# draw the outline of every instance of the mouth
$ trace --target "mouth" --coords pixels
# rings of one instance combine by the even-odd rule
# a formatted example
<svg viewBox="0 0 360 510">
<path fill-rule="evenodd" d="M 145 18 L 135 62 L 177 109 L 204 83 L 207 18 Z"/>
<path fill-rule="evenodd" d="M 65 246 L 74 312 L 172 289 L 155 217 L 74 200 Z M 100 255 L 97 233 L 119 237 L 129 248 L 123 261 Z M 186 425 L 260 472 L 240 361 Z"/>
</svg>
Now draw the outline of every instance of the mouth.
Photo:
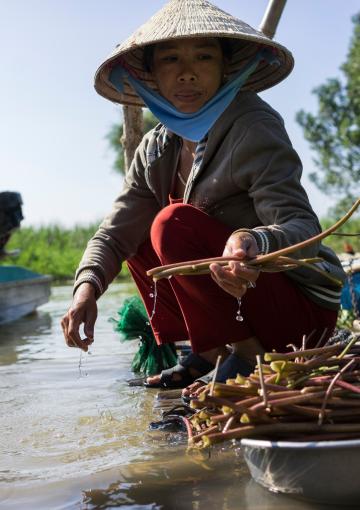
<svg viewBox="0 0 360 510">
<path fill-rule="evenodd" d="M 177 100 L 183 103 L 190 104 L 197 101 L 202 95 L 202 93 L 198 91 L 180 91 L 174 94 L 174 95 Z"/>
</svg>

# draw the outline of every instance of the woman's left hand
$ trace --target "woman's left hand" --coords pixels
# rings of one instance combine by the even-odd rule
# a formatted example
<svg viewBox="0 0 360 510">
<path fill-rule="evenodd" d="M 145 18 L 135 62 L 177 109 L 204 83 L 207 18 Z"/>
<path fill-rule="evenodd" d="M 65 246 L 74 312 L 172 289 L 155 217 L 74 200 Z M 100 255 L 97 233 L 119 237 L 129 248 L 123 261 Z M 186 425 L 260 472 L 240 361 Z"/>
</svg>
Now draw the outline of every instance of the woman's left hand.
<svg viewBox="0 0 360 510">
<path fill-rule="evenodd" d="M 246 292 L 248 288 L 254 286 L 259 274 L 258 270 L 245 268 L 241 261 L 231 261 L 226 269 L 218 264 L 214 263 L 210 265 L 211 275 L 214 280 L 222 289 L 237 298 L 242 297 Z M 242 259 L 254 258 L 259 252 L 255 238 L 249 232 L 236 232 L 229 237 L 224 249 L 223 256 L 229 257 L 233 256 Z"/>
</svg>

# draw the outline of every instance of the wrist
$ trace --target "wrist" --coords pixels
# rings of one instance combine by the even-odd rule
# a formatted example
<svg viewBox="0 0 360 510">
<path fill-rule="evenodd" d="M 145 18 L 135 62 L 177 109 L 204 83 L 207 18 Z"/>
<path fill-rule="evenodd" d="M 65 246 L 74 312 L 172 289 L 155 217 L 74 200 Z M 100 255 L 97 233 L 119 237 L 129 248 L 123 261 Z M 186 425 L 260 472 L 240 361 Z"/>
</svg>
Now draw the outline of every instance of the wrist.
<svg viewBox="0 0 360 510">
<path fill-rule="evenodd" d="M 79 287 L 85 284 L 85 283 L 91 285 L 95 292 L 95 298 L 97 299 L 103 294 L 104 290 L 104 284 L 102 280 L 101 276 L 92 269 L 84 269 L 76 274 L 76 281 L 75 281 L 73 294 L 75 295 Z"/>
<path fill-rule="evenodd" d="M 94 285 L 92 283 L 88 282 L 81 282 L 77 288 L 74 294 L 74 297 L 84 296 L 89 297 L 96 297 L 96 289 Z"/>
</svg>

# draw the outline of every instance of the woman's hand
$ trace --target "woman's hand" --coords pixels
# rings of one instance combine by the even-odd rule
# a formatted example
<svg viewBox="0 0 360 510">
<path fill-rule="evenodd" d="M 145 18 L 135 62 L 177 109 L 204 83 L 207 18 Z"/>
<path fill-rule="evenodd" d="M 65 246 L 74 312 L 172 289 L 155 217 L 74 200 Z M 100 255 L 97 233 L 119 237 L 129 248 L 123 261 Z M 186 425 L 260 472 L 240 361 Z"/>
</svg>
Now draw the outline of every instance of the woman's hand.
<svg viewBox="0 0 360 510">
<path fill-rule="evenodd" d="M 237 298 L 241 298 L 246 292 L 248 287 L 254 286 L 259 275 L 259 271 L 245 268 L 241 261 L 230 261 L 229 267 L 225 268 L 215 263 L 210 265 L 211 275 L 217 284 L 224 290 Z M 249 232 L 236 232 L 229 237 L 224 249 L 223 256 L 229 257 L 233 256 L 242 259 L 254 258 L 259 252 L 255 238 Z"/>
<path fill-rule="evenodd" d="M 95 296 L 95 288 L 89 283 L 82 283 L 78 288 L 74 296 L 72 304 L 68 311 L 63 317 L 61 323 L 66 343 L 70 347 L 77 347 L 85 351 L 88 351 L 88 346 L 93 343 L 94 338 L 94 326 L 97 316 L 97 306 Z M 84 322 L 84 332 L 86 336 L 84 339 L 81 339 L 79 331 L 80 325 Z"/>
</svg>

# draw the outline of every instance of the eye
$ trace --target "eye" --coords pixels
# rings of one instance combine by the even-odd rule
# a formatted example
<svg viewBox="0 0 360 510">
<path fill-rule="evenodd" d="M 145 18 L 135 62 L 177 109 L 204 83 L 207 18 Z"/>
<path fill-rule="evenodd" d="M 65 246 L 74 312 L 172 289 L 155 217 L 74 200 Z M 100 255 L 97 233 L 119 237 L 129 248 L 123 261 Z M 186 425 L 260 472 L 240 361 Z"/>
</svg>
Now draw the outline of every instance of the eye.
<svg viewBox="0 0 360 510">
<path fill-rule="evenodd" d="M 198 59 L 203 61 L 206 60 L 210 60 L 214 58 L 212 54 L 200 54 L 198 57 Z"/>
<path fill-rule="evenodd" d="M 166 55 L 161 58 L 161 61 L 168 63 L 175 62 L 179 59 L 178 58 L 176 55 Z"/>
</svg>

